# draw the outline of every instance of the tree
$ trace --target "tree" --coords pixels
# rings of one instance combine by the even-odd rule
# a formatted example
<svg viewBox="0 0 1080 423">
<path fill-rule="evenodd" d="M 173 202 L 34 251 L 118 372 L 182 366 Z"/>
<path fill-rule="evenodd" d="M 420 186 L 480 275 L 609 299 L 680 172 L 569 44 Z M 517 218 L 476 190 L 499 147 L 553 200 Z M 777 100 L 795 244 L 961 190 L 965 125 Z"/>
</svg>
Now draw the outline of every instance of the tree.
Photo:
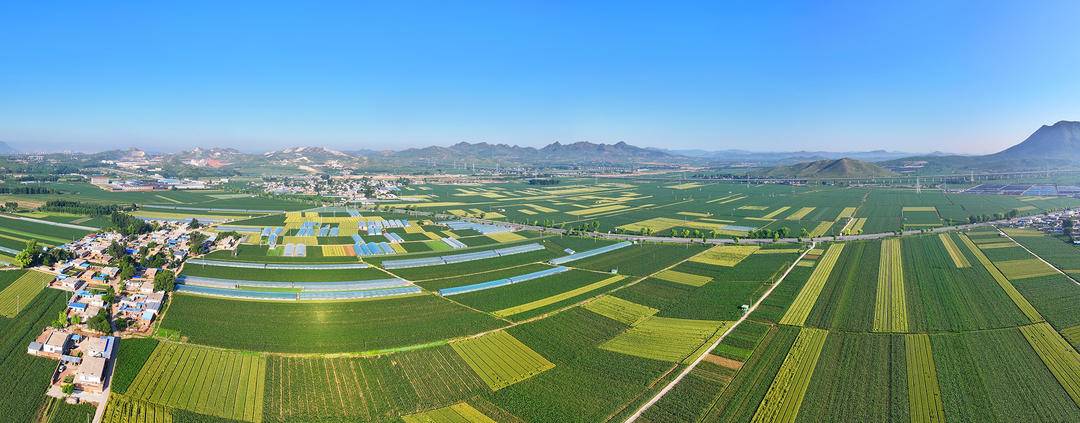
<svg viewBox="0 0 1080 423">
<path fill-rule="evenodd" d="M 203 226 L 201 224 L 197 219 L 193 218 L 192 218 L 188 224 L 188 228 L 193 229 L 197 229 Z"/>
<path fill-rule="evenodd" d="M 64 311 L 59 311 L 57 318 L 53 320 L 49 325 L 53 327 L 59 329 L 66 327 L 68 324 L 68 319 Z"/>
<path fill-rule="evenodd" d="M 39 260 L 40 250 L 37 245 L 37 241 L 32 239 L 27 242 L 25 248 L 15 256 L 15 265 L 22 268 L 32 267 Z"/>
<path fill-rule="evenodd" d="M 170 270 L 161 270 L 155 275 L 154 282 L 154 291 L 172 291 L 175 287 L 176 276 L 174 272 Z"/>
<path fill-rule="evenodd" d="M 88 320 L 87 327 L 92 330 L 104 333 L 112 333 L 112 328 L 106 309 L 102 308 L 97 315 Z"/>
</svg>

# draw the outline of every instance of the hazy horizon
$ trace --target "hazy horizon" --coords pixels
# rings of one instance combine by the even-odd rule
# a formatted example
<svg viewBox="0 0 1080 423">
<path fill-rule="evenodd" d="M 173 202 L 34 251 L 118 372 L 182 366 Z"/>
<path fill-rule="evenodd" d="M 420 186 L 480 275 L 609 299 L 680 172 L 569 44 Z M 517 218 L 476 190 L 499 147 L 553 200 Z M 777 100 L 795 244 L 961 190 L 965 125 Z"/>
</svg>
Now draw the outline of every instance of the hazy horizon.
<svg viewBox="0 0 1080 423">
<path fill-rule="evenodd" d="M 184 3 L 182 8 L 151 4 L 68 3 L 63 5 L 23 3 L 2 4 L 4 52 L 0 57 L 0 139 L 21 150 L 96 151 L 136 147 L 151 151 L 178 151 L 196 147 L 231 147 L 250 152 L 309 145 L 344 150 L 379 150 L 479 142 L 532 146 L 583 141 L 672 149 L 841 152 L 877 150 L 979 154 L 995 152 L 1019 142 L 1041 126 L 1080 118 L 1079 50 L 1070 45 L 1080 34 L 1070 19 L 1080 11 L 1080 2 L 1057 1 L 1036 3 L 917 1 L 866 7 L 862 2 L 757 4 L 673 3 L 426 3 L 361 5 L 350 3 L 290 6 L 264 3 Z"/>
</svg>

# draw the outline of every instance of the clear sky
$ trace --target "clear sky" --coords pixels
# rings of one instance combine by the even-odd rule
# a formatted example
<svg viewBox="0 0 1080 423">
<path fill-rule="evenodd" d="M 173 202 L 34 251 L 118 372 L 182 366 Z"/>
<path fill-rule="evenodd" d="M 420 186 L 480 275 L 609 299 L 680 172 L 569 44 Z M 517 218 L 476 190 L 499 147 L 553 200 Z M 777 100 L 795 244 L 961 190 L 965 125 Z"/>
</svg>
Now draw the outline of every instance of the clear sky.
<svg viewBox="0 0 1080 423">
<path fill-rule="evenodd" d="M 97 150 L 132 146 L 170 150 L 200 146 L 229 146 L 251 151 L 296 145 L 378 149 L 486 141 L 538 146 L 554 141 L 628 142 L 635 145 L 674 148 L 777 150 L 870 150 L 992 152 L 1021 140 L 1043 124 L 1080 119 L 1080 1 L 919 1 L 671 2 L 443 1 L 423 2 L 209 2 L 7 1 L 0 5 L 0 139 L 24 149 L 39 147 Z"/>
</svg>

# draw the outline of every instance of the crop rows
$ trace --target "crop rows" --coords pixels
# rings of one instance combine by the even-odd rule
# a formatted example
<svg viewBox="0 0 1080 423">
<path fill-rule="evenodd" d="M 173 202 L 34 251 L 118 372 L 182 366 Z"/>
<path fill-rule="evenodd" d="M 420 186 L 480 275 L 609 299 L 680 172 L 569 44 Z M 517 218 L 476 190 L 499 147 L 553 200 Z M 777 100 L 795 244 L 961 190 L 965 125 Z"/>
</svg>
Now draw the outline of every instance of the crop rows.
<svg viewBox="0 0 1080 423">
<path fill-rule="evenodd" d="M 170 343 L 161 343 L 155 350 L 128 390 L 131 397 L 171 407 L 179 408 L 214 416 L 257 423 L 262 420 L 266 362 L 264 357 L 253 354 L 220 350 Z"/>
<path fill-rule="evenodd" d="M 809 385 L 822 350 L 828 335 L 828 331 L 812 328 L 802 328 L 799 333 L 761 403 L 753 417 L 752 422 L 794 422 L 798 414 L 805 393 Z"/>
<path fill-rule="evenodd" d="M 35 413 L 44 398 L 43 394 L 47 388 L 50 376 L 56 367 L 55 361 L 26 354 L 26 347 L 29 342 L 33 341 L 57 314 L 65 309 L 67 297 L 66 293 L 56 290 L 47 290 L 35 298 L 30 306 L 15 318 L 0 318 L 0 420 L 16 422 L 32 421 Z"/>
<path fill-rule="evenodd" d="M 966 268 L 970 267 L 970 263 L 965 256 L 959 249 L 953 240 L 950 234 L 946 233 L 939 233 L 938 236 L 956 267 L 959 268 Z"/>
<path fill-rule="evenodd" d="M 492 313 L 499 317 L 509 317 L 518 315 L 543 308 L 572 299 L 579 296 L 583 296 L 597 290 L 624 280 L 627 276 L 615 275 L 599 281 L 580 287 L 544 298 L 499 310 Z"/>
<path fill-rule="evenodd" d="M 803 325 L 808 317 L 836 262 L 844 248 L 844 244 L 832 244 L 824 254 L 813 271 L 809 279 L 803 287 L 786 313 L 780 320 L 780 324 L 794 325 L 799 326 Z"/>
<path fill-rule="evenodd" d="M 1047 265 L 1037 258 L 1029 258 L 1025 259 L 1010 260 L 995 262 L 996 265 L 1009 280 L 1014 280 L 1045 276 L 1054 275 L 1058 274 L 1057 270 Z"/>
<path fill-rule="evenodd" d="M 487 387 L 459 357 L 453 349 L 448 345 L 368 358 L 332 358 L 276 356 L 268 358 L 265 422 L 306 421 L 391 421 L 400 416 L 438 407 L 487 391 Z"/>
<path fill-rule="evenodd" d="M 735 246 L 717 245 L 691 258 L 690 261 L 693 262 L 720 266 L 733 267 L 737 265 L 760 248 L 757 246 Z"/>
<path fill-rule="evenodd" d="M 436 422 L 475 423 L 495 423 L 495 421 L 467 403 L 463 402 L 445 407 L 411 415 L 402 416 L 403 423 L 432 423 Z"/>
<path fill-rule="evenodd" d="M 626 324 L 631 325 L 646 317 L 656 314 L 659 310 L 616 297 L 608 295 L 603 295 L 590 302 L 586 303 L 583 307 L 588 310 Z"/>
<path fill-rule="evenodd" d="M 55 276 L 46 273 L 31 270 L 23 274 L 0 292 L 0 316 L 9 317 L 14 317 L 26 307 L 45 287 Z"/>
<path fill-rule="evenodd" d="M 1080 354 L 1067 343 L 1049 324 L 1039 323 L 1019 328 L 1025 337 L 1061 385 L 1077 404 L 1080 405 Z"/>
<path fill-rule="evenodd" d="M 498 390 L 527 379 L 556 366 L 505 331 L 498 331 L 450 344 L 454 349 L 486 384 L 494 391 Z"/>
<path fill-rule="evenodd" d="M 908 330 L 908 322 L 901 247 L 900 238 L 889 238 L 881 242 L 881 251 L 879 261 L 879 268 L 873 325 L 873 330 L 877 332 L 904 332 Z"/>
<path fill-rule="evenodd" d="M 682 360 L 699 348 L 717 332 L 729 326 L 732 322 L 667 318 L 654 316 L 641 320 L 624 333 L 601 345 L 602 349 L 645 358 L 675 362 Z"/>
<path fill-rule="evenodd" d="M 1011 283 L 1005 276 L 966 235 L 960 234 L 961 238 L 971 252 L 991 275 L 998 284 L 1014 302 L 1017 306 L 1033 323 L 1042 321 L 1043 319 L 1039 313 Z"/>
<path fill-rule="evenodd" d="M 654 277 L 659 279 L 691 286 L 700 287 L 713 280 L 713 277 L 692 274 L 669 269 L 656 274 Z"/>
<path fill-rule="evenodd" d="M 114 393 L 111 394 L 104 414 L 102 420 L 103 423 L 173 423 L 173 413 L 169 408 L 149 402 L 131 398 L 122 394 Z"/>
<path fill-rule="evenodd" d="M 945 422 L 944 408 L 938 383 L 935 365 L 930 340 L 926 334 L 909 334 L 904 336 L 906 356 L 909 406 L 912 422 Z"/>
</svg>

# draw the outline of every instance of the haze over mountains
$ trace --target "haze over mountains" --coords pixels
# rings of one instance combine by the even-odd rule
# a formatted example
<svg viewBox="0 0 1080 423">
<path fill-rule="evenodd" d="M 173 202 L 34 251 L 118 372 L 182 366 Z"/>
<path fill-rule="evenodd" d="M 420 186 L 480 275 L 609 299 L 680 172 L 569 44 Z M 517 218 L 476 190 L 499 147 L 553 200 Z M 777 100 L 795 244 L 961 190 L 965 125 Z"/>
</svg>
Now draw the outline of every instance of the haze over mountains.
<svg viewBox="0 0 1080 423">
<path fill-rule="evenodd" d="M 772 168 L 758 171 L 760 175 L 779 177 L 844 177 L 889 176 L 893 169 L 911 167 L 911 163 L 917 163 L 921 173 L 978 170 L 1011 170 L 1021 168 L 1037 169 L 1080 165 L 1080 122 L 1063 121 L 1050 125 L 1044 125 L 1019 144 L 997 153 L 984 156 L 947 155 L 942 153 L 920 154 L 880 150 L 857 152 L 802 151 L 792 152 L 756 152 L 744 150 L 670 150 L 638 147 L 624 142 L 609 144 L 585 142 L 565 143 L 555 142 L 540 148 L 503 144 L 461 142 L 448 146 L 433 146 L 400 150 L 336 150 L 317 146 L 295 147 L 254 154 L 231 148 L 199 148 L 162 155 L 165 162 L 217 167 L 239 162 L 267 161 L 281 163 L 317 164 L 335 162 L 346 165 L 368 163 L 372 161 L 401 164 L 419 164 L 451 167 L 467 164 L 485 166 L 533 166 L 587 164 L 640 165 L 750 166 Z M 91 155 L 105 157 L 123 157 L 131 152 L 116 150 Z M 0 154 L 15 154 L 15 149 L 0 141 Z"/>
</svg>

